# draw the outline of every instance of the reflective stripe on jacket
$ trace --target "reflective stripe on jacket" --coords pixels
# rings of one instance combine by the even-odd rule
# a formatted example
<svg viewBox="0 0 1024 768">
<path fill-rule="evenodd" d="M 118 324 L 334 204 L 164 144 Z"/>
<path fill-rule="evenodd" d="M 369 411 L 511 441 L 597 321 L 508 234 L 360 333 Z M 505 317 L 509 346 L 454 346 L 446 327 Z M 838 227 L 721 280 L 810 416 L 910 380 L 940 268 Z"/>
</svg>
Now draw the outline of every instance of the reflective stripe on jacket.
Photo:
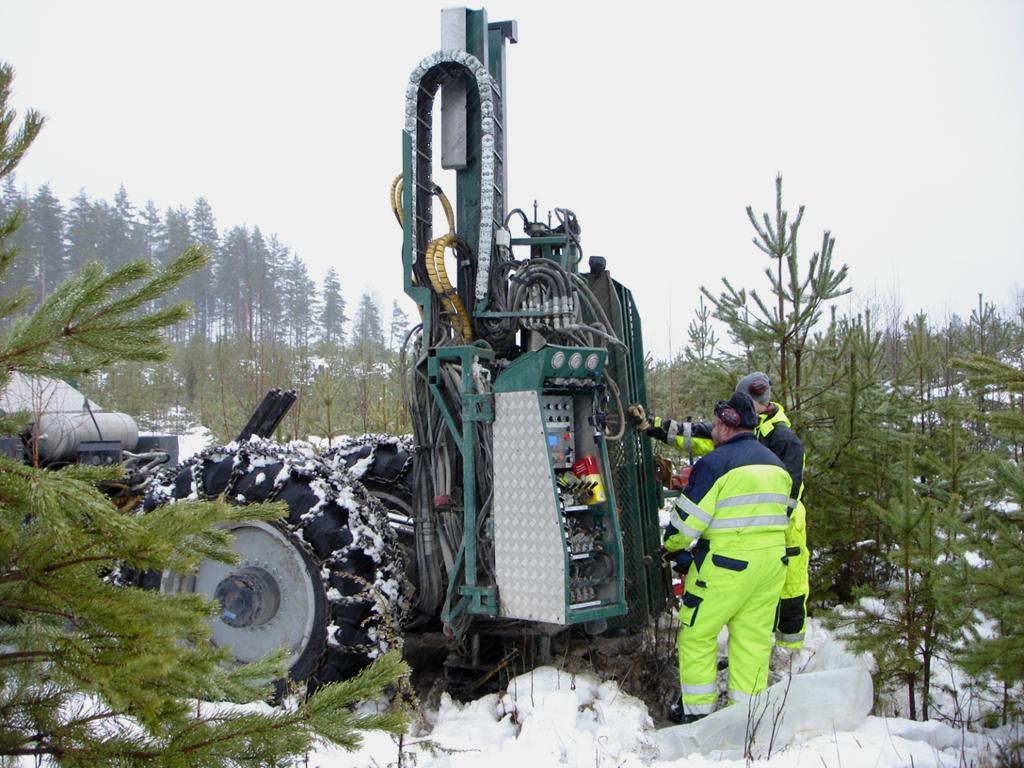
<svg viewBox="0 0 1024 768">
<path fill-rule="evenodd" d="M 656 416 L 650 416 L 652 426 L 646 430 L 646 435 L 659 440 L 685 453 L 697 456 L 702 456 L 710 452 L 713 448 L 710 425 L 702 422 L 681 422 Z"/>
<path fill-rule="evenodd" d="M 664 545 L 665 549 L 672 552 L 688 548 L 697 538 L 704 538 L 710 542 L 729 536 L 733 545 L 755 547 L 783 543 L 783 537 L 789 523 L 788 504 L 792 481 L 781 461 L 750 432 L 737 435 L 721 445 L 695 464 L 687 487 L 677 499 L 670 516 L 670 523 Z"/>
</svg>

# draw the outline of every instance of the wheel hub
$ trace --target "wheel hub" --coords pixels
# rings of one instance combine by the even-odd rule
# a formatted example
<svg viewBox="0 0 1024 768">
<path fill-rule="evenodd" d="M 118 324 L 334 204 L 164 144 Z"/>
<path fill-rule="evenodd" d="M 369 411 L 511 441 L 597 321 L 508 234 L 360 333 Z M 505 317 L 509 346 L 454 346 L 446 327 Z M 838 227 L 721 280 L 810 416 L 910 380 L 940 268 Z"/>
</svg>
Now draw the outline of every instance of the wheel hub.
<svg viewBox="0 0 1024 768">
<path fill-rule="evenodd" d="M 276 581 L 270 573 L 260 567 L 250 566 L 231 573 L 218 584 L 214 592 L 214 599 L 221 604 L 221 620 L 227 625 L 237 628 L 262 626 L 270 621 L 277 615 L 280 604 L 280 591 Z"/>
<path fill-rule="evenodd" d="M 239 567 L 212 560 L 203 561 L 194 575 L 164 574 L 160 590 L 172 593 L 196 593 L 216 601 L 220 608 L 219 615 L 211 621 L 211 641 L 216 647 L 230 647 L 236 660 L 240 662 L 256 661 L 281 648 L 289 650 L 287 662 L 289 668 L 307 655 L 316 655 L 326 639 L 326 594 L 315 563 L 303 553 L 301 542 L 280 526 L 260 521 L 245 521 L 224 526 L 233 534 L 235 551 L 241 562 Z"/>
</svg>

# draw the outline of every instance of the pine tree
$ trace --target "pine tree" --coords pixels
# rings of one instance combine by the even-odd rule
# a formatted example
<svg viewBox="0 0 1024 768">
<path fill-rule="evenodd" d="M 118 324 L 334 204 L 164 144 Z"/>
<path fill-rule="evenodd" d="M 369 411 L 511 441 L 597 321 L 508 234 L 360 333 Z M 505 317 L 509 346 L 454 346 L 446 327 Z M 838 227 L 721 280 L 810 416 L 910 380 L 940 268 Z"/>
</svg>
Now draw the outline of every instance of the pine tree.
<svg viewBox="0 0 1024 768">
<path fill-rule="evenodd" d="M 980 556 L 981 564 L 972 575 L 968 585 L 971 604 L 992 621 L 996 629 L 995 635 L 985 636 L 975 630 L 970 644 L 965 647 L 961 662 L 974 673 L 991 675 L 1003 685 L 1003 722 L 1020 715 L 1024 708 L 1020 686 L 1024 679 L 1024 647 L 1019 640 L 1024 634 L 1024 513 L 1024 467 L 1007 449 L 997 463 L 994 485 L 998 492 L 992 504 L 978 514 L 969 543 Z M 968 374 L 973 385 L 987 390 L 990 403 L 999 392 L 1008 394 L 999 409 L 990 409 L 984 417 L 997 433 L 1017 443 L 1024 432 L 1024 413 L 1013 403 L 1024 394 L 1024 368 L 979 355 L 957 362 Z"/>
<path fill-rule="evenodd" d="M 343 403 L 345 384 L 345 377 L 340 365 L 329 364 L 319 367 L 316 371 L 313 379 L 312 390 L 317 417 L 312 423 L 317 435 L 327 439 L 329 448 L 333 445 L 333 440 L 345 433 Z"/>
<path fill-rule="evenodd" d="M 195 699 L 259 704 L 269 694 L 262 681 L 282 674 L 281 655 L 253 665 L 227 666 L 227 650 L 211 647 L 208 620 L 212 606 L 196 595 L 174 595 L 114 585 L 116 569 L 194 571 L 204 558 L 233 561 L 230 538 L 220 525 L 239 519 L 275 519 L 284 511 L 272 505 L 237 507 L 222 501 L 168 506 L 144 515 L 123 514 L 93 482 L 116 477 L 116 470 L 73 465 L 60 471 L 45 470 L 0 456 L 0 763 L 27 757 L 68 766 L 283 766 L 322 738 L 352 749 L 362 728 L 401 728 L 396 715 L 359 715 L 349 707 L 361 698 L 374 695 L 404 671 L 398 656 L 387 656 L 347 683 L 329 686 L 292 708 L 273 711 L 227 709 L 195 704 Z M 161 331 L 188 313 L 182 302 L 151 311 L 145 308 L 207 262 L 203 250 L 193 247 L 159 271 L 146 262 L 131 262 L 108 272 L 92 263 L 57 287 L 29 316 L 18 317 L 0 341 L 0 388 L 14 372 L 60 376 L 93 373 L 118 360 L 153 361 L 167 354 Z M 0 172 L 11 173 L 42 123 L 33 112 L 13 135 L 14 116 L 6 106 L 10 69 L 0 65 Z M 14 256 L 0 237 L 0 283 L 7 279 Z M 0 304 L 0 317 L 9 316 L 20 308 L 9 300 Z M 14 217 L 0 231 L 11 231 Z"/>
<path fill-rule="evenodd" d="M 776 177 L 776 209 L 774 223 L 767 213 L 763 214 L 763 226 L 748 205 L 747 214 L 757 234 L 753 243 L 775 263 L 764 271 L 770 282 L 769 292 L 776 298 L 771 305 L 756 290 L 736 289 L 728 278 L 722 278 L 726 291 L 716 297 L 702 285 L 701 290 L 715 308 L 714 316 L 727 324 L 733 337 L 743 349 L 754 351 L 758 358 L 766 352 L 770 355 L 773 386 L 773 397 L 794 411 L 798 410 L 805 395 L 803 376 L 811 333 L 817 324 L 825 304 L 849 292 L 849 288 L 841 287 L 847 276 L 846 264 L 835 271 L 832 266 L 832 256 L 835 240 L 827 230 L 823 236 L 821 249 L 813 255 L 802 274 L 797 248 L 797 237 L 804 210 L 802 205 L 792 222 L 782 203 L 782 175 Z M 763 367 L 758 359 L 746 360 L 746 367 Z M 755 308 L 748 307 L 748 296 Z"/>
<path fill-rule="evenodd" d="M 736 380 L 746 372 L 729 368 L 718 353 L 718 337 L 711 324 L 711 310 L 700 296 L 697 308 L 687 330 L 687 342 L 682 352 L 670 365 L 667 371 L 668 379 L 668 406 L 664 412 L 669 415 L 691 416 L 700 421 L 708 421 L 716 402 L 734 387 Z"/>
<path fill-rule="evenodd" d="M 163 238 L 158 254 L 158 263 L 162 265 L 167 263 L 180 253 L 190 246 L 192 242 L 190 222 L 188 212 L 183 206 L 175 209 L 166 209 L 162 228 Z M 173 293 L 165 297 L 164 301 L 175 301 L 187 296 L 187 285 L 194 285 L 196 281 L 206 276 L 192 276 L 184 285 L 176 287 Z M 171 329 L 171 338 L 176 341 L 181 341 L 185 336 L 184 326 Z"/>
<path fill-rule="evenodd" d="M 393 301 L 388 337 L 388 351 L 394 351 L 401 347 L 409 327 L 409 321 L 407 313 L 400 308 L 397 301 Z"/>
<path fill-rule="evenodd" d="M 868 586 L 881 589 L 891 578 L 891 568 L 885 557 L 885 535 L 877 516 L 870 512 L 869 503 L 883 505 L 900 494 L 899 480 L 889 468 L 900 461 L 904 452 L 902 432 L 908 428 L 908 419 L 900 405 L 899 393 L 886 385 L 886 356 L 881 333 L 875 329 L 871 313 L 855 318 L 834 319 L 816 342 L 818 364 L 814 368 L 814 383 L 822 394 L 805 402 L 800 421 L 807 460 L 804 500 L 808 508 L 812 587 L 814 598 L 828 603 L 850 601 L 857 587 Z"/>
<path fill-rule="evenodd" d="M 322 328 L 322 340 L 329 346 L 333 346 L 337 348 L 344 346 L 346 338 L 345 326 L 349 319 L 345 313 L 346 303 L 341 292 L 341 288 L 336 271 L 333 267 L 328 269 L 324 280 L 322 292 L 323 299 Z"/>
<path fill-rule="evenodd" d="M 143 244 L 134 238 L 137 228 L 137 218 L 135 208 L 129 199 L 126 189 L 122 183 L 115 194 L 113 205 L 107 207 L 108 214 L 101 244 L 105 264 L 117 267 L 141 257 Z"/>
<path fill-rule="evenodd" d="M 27 245 L 22 238 L 17 237 L 20 233 L 19 224 L 23 221 L 26 205 L 22 196 L 15 187 L 12 175 L 3 180 L 3 193 L 0 197 L 0 239 L 6 243 L 7 258 L 12 260 L 14 251 L 19 247 Z M 29 292 L 32 276 L 28 260 L 20 259 L 7 262 L 6 267 L 8 278 L 5 283 L 0 284 L 0 296 L 10 300 L 14 294 Z M 0 264 L 4 263 L 4 255 L 0 252 Z M 0 318 L 0 323 L 6 322 Z"/>
<path fill-rule="evenodd" d="M 186 284 L 184 289 L 186 294 L 192 301 L 195 308 L 195 320 L 193 324 L 193 332 L 203 338 L 208 338 L 211 331 L 213 305 L 209 277 L 204 275 L 204 279 L 197 279 Z M 219 243 L 219 237 L 213 212 L 209 204 L 204 198 L 199 197 L 194 204 L 190 216 L 192 242 L 205 248 L 211 253 L 216 253 Z"/>
<path fill-rule="evenodd" d="M 935 425 L 921 448 L 916 451 L 918 484 L 917 489 L 922 497 L 934 501 L 943 511 L 942 526 L 947 545 L 943 560 L 949 578 L 935 593 L 935 601 L 923 627 L 925 640 L 932 640 L 923 646 L 923 717 L 927 718 L 936 714 L 931 704 L 930 687 L 937 683 L 933 678 L 934 661 L 955 656 L 962 647 L 963 628 L 970 626 L 974 619 L 969 602 L 963 599 L 964 585 L 973 582 L 975 569 L 963 554 L 972 534 L 978 530 L 976 521 L 984 512 L 987 496 L 990 490 L 991 458 L 981 447 L 978 433 L 963 429 L 972 413 L 970 401 L 955 387 L 944 396 L 933 401 Z M 938 681 L 953 697 L 960 696 L 960 691 L 948 689 L 945 681 Z M 956 712 L 940 712 L 944 719 L 955 716 Z"/>
<path fill-rule="evenodd" d="M 688 362 L 703 362 L 713 360 L 719 339 L 710 324 L 711 310 L 705 305 L 703 295 L 699 299 L 699 305 L 688 327 L 688 342 L 685 353 L 686 358 Z"/>
<path fill-rule="evenodd" d="M 165 264 L 192 244 L 191 224 L 189 213 L 182 205 L 175 209 L 167 208 L 164 213 L 163 232 L 164 238 L 159 253 L 159 264 Z"/>
<path fill-rule="evenodd" d="M 70 272 L 76 272 L 88 262 L 100 260 L 100 228 L 97 208 L 82 189 L 72 201 L 72 205 L 67 217 L 66 233 L 68 242 L 68 267 Z"/>
<path fill-rule="evenodd" d="M 315 284 L 309 276 L 305 263 L 297 256 L 292 256 L 290 261 L 281 269 L 281 277 L 277 285 L 278 300 L 283 308 L 283 323 L 288 331 L 285 341 L 296 349 L 308 346 L 317 331 L 317 319 L 319 303 L 317 300 Z"/>
<path fill-rule="evenodd" d="M 370 293 L 364 293 L 361 297 L 353 323 L 352 346 L 360 352 L 364 359 L 371 360 L 385 348 L 384 335 L 379 306 Z"/>
<path fill-rule="evenodd" d="M 284 339 L 282 305 L 278 288 L 278 282 L 289 263 L 291 256 L 287 247 L 280 243 L 275 234 L 267 241 L 257 225 L 251 234 L 249 255 L 251 259 L 248 265 L 248 278 L 252 285 L 251 294 L 255 303 L 255 317 L 256 321 L 255 342 L 261 345 L 270 344 Z"/>
<path fill-rule="evenodd" d="M 195 202 L 192 208 L 190 217 L 191 227 L 191 234 L 193 242 L 204 247 L 211 252 L 215 250 L 219 242 L 219 236 L 216 226 L 216 221 L 211 206 L 205 198 L 200 197 Z"/>
<path fill-rule="evenodd" d="M 29 236 L 29 245 L 24 250 L 22 258 L 28 258 L 34 265 L 36 294 L 41 297 L 49 293 L 66 275 L 66 248 L 64 240 L 64 213 L 60 203 L 52 193 L 48 184 L 43 184 L 32 198 L 28 207 L 27 229 Z"/>
<path fill-rule="evenodd" d="M 799 259 L 798 236 L 805 208 L 801 206 L 793 218 L 782 204 L 782 176 L 775 177 L 775 216 L 764 213 L 759 219 L 750 205 L 745 211 L 755 231 L 754 245 L 770 259 L 764 273 L 768 281 L 767 297 L 758 289 L 737 288 L 734 280 L 723 278 L 724 290 L 717 296 L 702 285 L 701 293 L 710 301 L 714 317 L 725 324 L 740 352 L 723 356 L 732 374 L 764 369 L 772 379 L 772 399 L 784 406 L 804 444 L 807 464 L 805 501 L 807 505 L 809 546 L 816 554 L 811 563 L 812 592 L 830 591 L 836 596 L 849 596 L 851 570 L 843 565 L 842 557 L 856 548 L 856 527 L 848 525 L 864 515 L 863 504 L 856 501 L 846 479 L 835 471 L 836 463 L 845 459 L 863 427 L 858 411 L 862 407 L 860 390 L 848 389 L 843 393 L 835 387 L 843 367 L 853 367 L 852 374 L 862 375 L 857 367 L 862 362 L 844 357 L 848 349 L 843 330 L 833 321 L 827 330 L 820 327 L 826 305 L 850 291 L 844 285 L 848 267 L 833 268 L 832 258 L 835 241 L 828 230 L 823 234 L 821 248 L 808 261 Z M 854 433 L 846 436 L 812 434 L 813 429 L 828 429 L 848 407 Z M 827 467 L 829 478 L 839 478 L 835 487 L 817 490 L 815 473 Z M 822 333 L 831 333 L 830 342 L 821 342 Z M 829 400 L 838 410 L 823 407 Z"/>
<path fill-rule="evenodd" d="M 360 427 L 363 432 L 369 432 L 374 415 L 373 406 L 384 386 L 385 377 L 384 358 L 385 345 L 379 306 L 369 293 L 363 293 L 353 323 L 353 335 L 350 355 L 354 363 L 354 371 L 356 378 L 356 409 L 359 416 Z"/>
<path fill-rule="evenodd" d="M 16 125 L 17 113 L 9 106 L 14 76 L 13 66 L 0 61 L 0 180 L 11 176 L 27 150 L 42 129 L 45 120 L 38 111 L 30 108 L 20 125 Z"/>
<path fill-rule="evenodd" d="M 856 591 L 857 603 L 832 617 L 833 624 L 852 628 L 846 640 L 855 651 L 872 653 L 876 664 L 874 677 L 882 692 L 895 692 L 893 685 L 902 686 L 908 706 L 907 716 L 911 719 L 929 719 L 931 714 L 932 662 L 941 655 L 948 657 L 963 639 L 963 628 L 970 615 L 963 602 L 952 597 L 964 577 L 957 536 L 960 530 L 957 498 L 946 505 L 919 493 L 913 482 L 914 466 L 913 452 L 908 447 L 900 464 L 890 468 L 904 479 L 901 497 L 890 499 L 886 505 L 868 504 L 881 522 L 891 546 L 888 552 L 895 578 L 881 588 L 861 587 Z"/>
<path fill-rule="evenodd" d="M 957 378 L 950 373 L 946 347 L 920 314 L 904 325 L 897 376 L 887 376 L 893 357 L 880 332 L 871 331 L 867 321 L 843 333 L 843 355 L 850 363 L 821 404 L 837 417 L 831 430 L 811 432 L 814 438 L 843 446 L 824 473 L 810 480 L 816 494 L 826 493 L 832 515 L 816 519 L 832 540 L 850 539 L 844 548 L 833 545 L 826 554 L 830 563 L 857 573 L 853 614 L 853 645 L 873 653 L 879 666 L 875 677 L 883 688 L 899 683 L 904 689 L 910 718 L 957 717 L 958 713 L 937 711 L 933 702 L 936 684 L 935 662 L 955 655 L 972 620 L 963 585 L 971 583 L 971 568 L 963 555 L 965 537 L 984 500 L 986 461 L 975 434 L 964 429 L 970 411 Z M 857 514 L 856 506 L 866 506 L 877 519 L 877 525 Z M 844 392 L 851 402 L 847 408 L 833 395 Z M 879 567 L 863 567 L 875 560 Z M 846 506 L 850 512 L 836 515 Z"/>
<path fill-rule="evenodd" d="M 24 203 L 13 187 L 13 173 L 21 159 L 44 125 L 45 119 L 35 110 L 29 110 L 20 125 L 16 125 L 16 112 L 9 106 L 14 72 L 12 66 L 0 61 L 0 181 L 4 181 L 3 214 L 0 218 L 0 298 L 0 321 L 4 321 L 23 308 L 32 300 L 32 291 L 25 283 L 7 284 L 6 278 L 16 276 L 16 248 L 10 242 L 12 236 L 17 232 L 24 214 Z M 1 368 L 0 375 L 7 375 Z"/>
<path fill-rule="evenodd" d="M 245 252 L 248 247 L 248 234 L 243 227 L 235 226 L 226 232 L 222 238 L 217 254 L 213 277 L 216 304 L 218 308 L 219 326 L 215 335 L 240 338 L 246 334 L 247 330 L 242 316 L 243 296 L 242 272 L 246 258 Z"/>
<path fill-rule="evenodd" d="M 138 218 L 136 233 L 133 238 L 140 243 L 142 248 L 141 258 L 157 263 L 160 246 L 165 236 L 163 225 L 160 215 L 153 201 L 149 199 L 144 206 Z M 214 249 L 208 249 L 211 254 Z"/>
</svg>

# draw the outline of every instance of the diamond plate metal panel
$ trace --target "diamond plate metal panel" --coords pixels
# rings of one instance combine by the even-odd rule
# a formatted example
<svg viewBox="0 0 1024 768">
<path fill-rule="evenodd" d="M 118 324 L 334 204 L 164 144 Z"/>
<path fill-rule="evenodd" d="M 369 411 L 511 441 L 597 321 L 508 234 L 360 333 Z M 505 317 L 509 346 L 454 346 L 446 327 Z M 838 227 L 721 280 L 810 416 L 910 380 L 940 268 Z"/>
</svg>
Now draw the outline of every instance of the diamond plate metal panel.
<svg viewBox="0 0 1024 768">
<path fill-rule="evenodd" d="M 494 454 L 494 513 L 495 562 L 499 599 L 499 614 L 504 617 L 565 624 L 565 552 L 560 514 L 556 504 L 538 394 L 532 391 L 495 393 Z"/>
</svg>

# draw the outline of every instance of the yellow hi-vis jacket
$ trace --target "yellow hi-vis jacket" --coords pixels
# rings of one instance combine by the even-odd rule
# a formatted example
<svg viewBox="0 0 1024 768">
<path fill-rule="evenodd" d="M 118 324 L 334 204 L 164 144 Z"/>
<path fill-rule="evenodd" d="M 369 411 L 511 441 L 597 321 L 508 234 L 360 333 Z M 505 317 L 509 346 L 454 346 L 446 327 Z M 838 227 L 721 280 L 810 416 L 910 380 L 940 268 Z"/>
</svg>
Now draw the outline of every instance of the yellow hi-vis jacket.
<svg viewBox="0 0 1024 768">
<path fill-rule="evenodd" d="M 688 485 L 677 499 L 670 516 L 670 523 L 664 543 L 666 551 L 675 552 L 688 548 L 698 539 L 705 539 L 713 548 L 717 541 L 736 549 L 756 549 L 777 544 L 784 547 L 785 532 L 789 523 L 789 502 L 792 480 L 782 463 L 769 449 L 759 443 L 753 432 L 738 434 L 695 463 Z"/>
<path fill-rule="evenodd" d="M 802 443 L 792 429 L 790 421 L 781 404 L 773 402 L 769 411 L 760 415 L 755 434 L 760 442 L 771 450 L 783 463 L 792 478 L 789 504 L 791 509 L 795 507 L 803 491 L 804 451 Z M 704 422 L 678 421 L 651 415 L 651 426 L 646 430 L 646 434 L 695 457 L 701 457 L 711 452 L 714 448 L 711 438 L 711 425 Z"/>
</svg>

